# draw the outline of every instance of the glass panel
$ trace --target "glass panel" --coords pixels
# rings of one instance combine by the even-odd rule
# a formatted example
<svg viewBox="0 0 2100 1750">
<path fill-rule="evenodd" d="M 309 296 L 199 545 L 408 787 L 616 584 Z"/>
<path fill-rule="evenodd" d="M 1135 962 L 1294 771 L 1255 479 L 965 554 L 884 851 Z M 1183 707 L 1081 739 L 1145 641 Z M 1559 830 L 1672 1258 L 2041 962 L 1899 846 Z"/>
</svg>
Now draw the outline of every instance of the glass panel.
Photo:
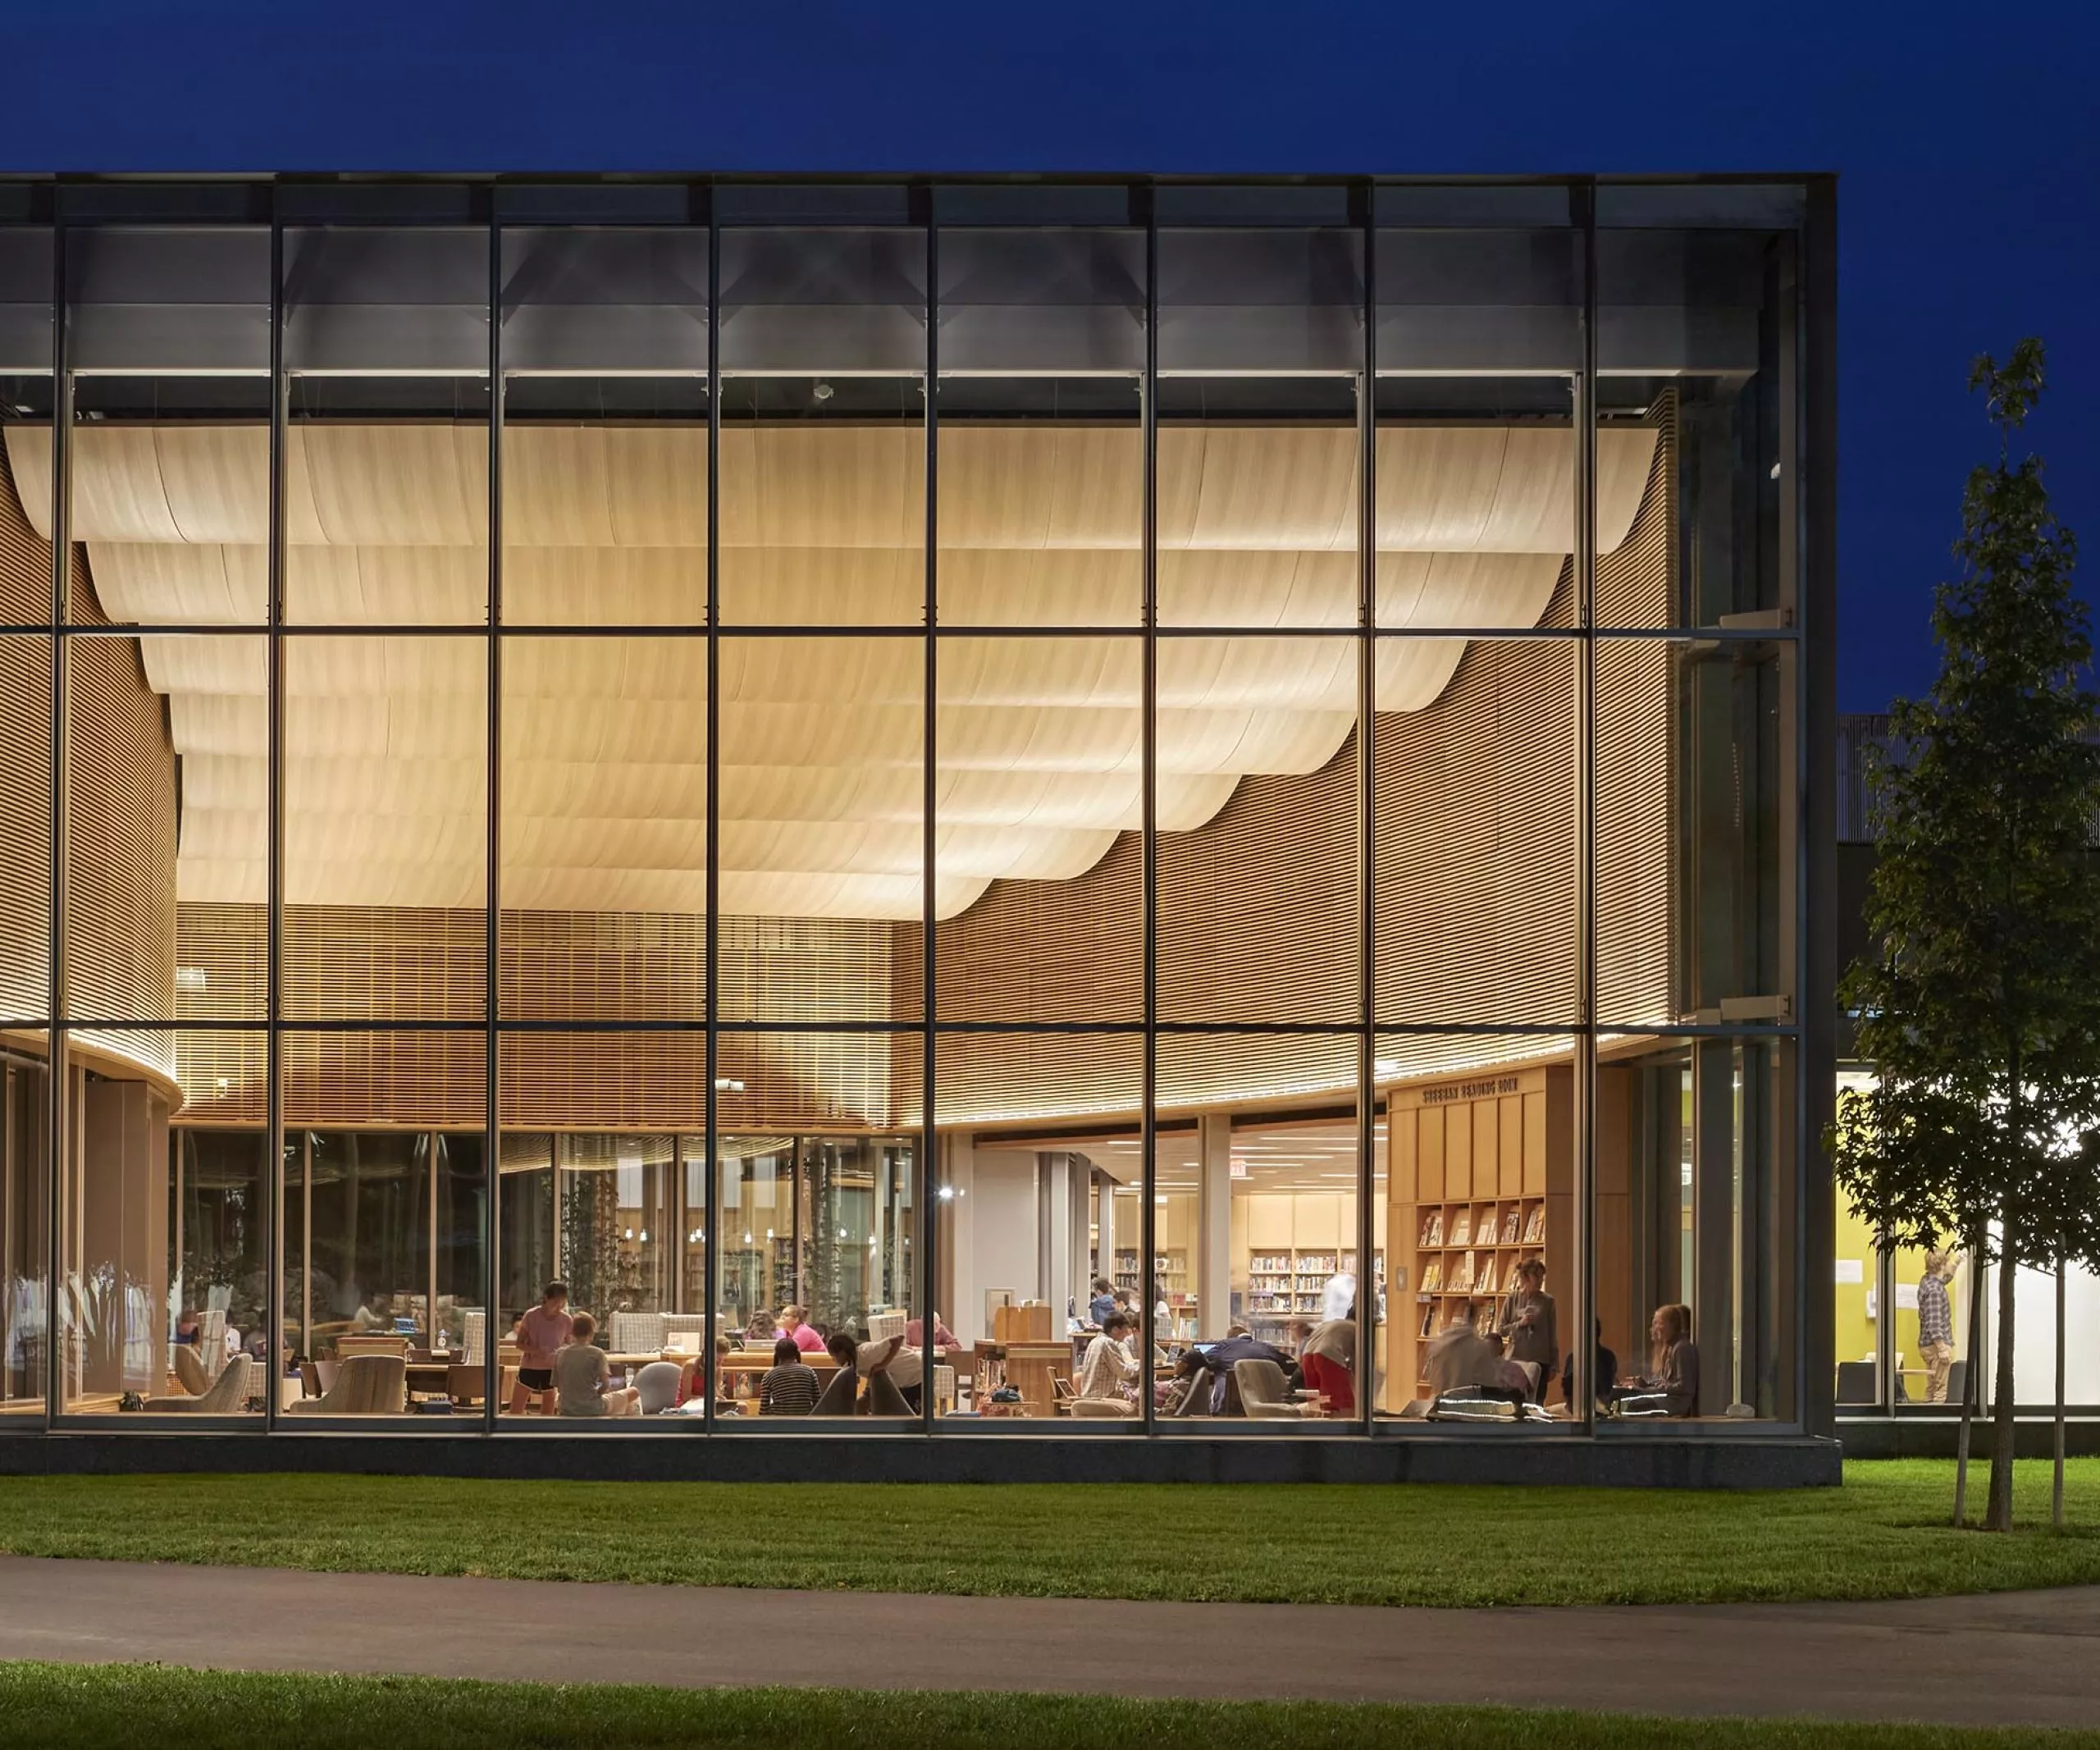
<svg viewBox="0 0 2100 1750">
<path fill-rule="evenodd" d="M 208 1129 L 185 1126 L 172 1131 L 173 1166 L 169 1222 L 173 1395 L 178 1400 L 215 1383 L 223 1369 L 239 1364 L 249 1373 L 248 1390 L 228 1386 L 225 1414 L 260 1410 L 267 1390 L 268 1153 L 267 1135 L 261 1129 Z M 194 1366 L 186 1366 L 180 1350 L 187 1347 Z"/>
<path fill-rule="evenodd" d="M 943 377 L 939 406 L 939 616 L 944 625 L 1135 625 L 1143 597 L 1143 436 L 1140 382 L 1124 375 L 1088 377 Z"/>
<path fill-rule="evenodd" d="M 1793 1017 L 1793 645 L 1755 640 L 1675 641 L 1616 638 L 1596 646 L 1597 1004 L 1603 1020 L 1630 1026 L 1685 1017 L 1714 1022 L 1785 1021 Z"/>
<path fill-rule="evenodd" d="M 504 1403 L 516 1412 L 554 1401 L 535 1379 L 519 1387 L 516 1370 L 550 1364 L 526 1355 L 518 1323 L 556 1280 L 566 1286 L 566 1314 L 592 1316 L 591 1343 L 609 1354 L 609 1387 L 637 1391 L 633 1410 L 678 1410 L 692 1393 L 688 1363 L 697 1356 L 704 1317 L 705 1148 L 696 1135 L 685 1143 L 682 1166 L 672 1129 L 705 1126 L 706 1058 L 704 1035 L 683 1031 L 507 1033 L 500 1039 L 504 1117 L 500 1214 L 504 1241 L 500 1305 Z M 675 1375 L 640 1373 L 668 1350 L 679 1364 Z"/>
<path fill-rule="evenodd" d="M 285 365 L 290 374 L 285 458 L 286 619 L 296 623 L 346 624 L 477 624 L 487 610 L 489 248 L 486 232 L 468 228 L 390 229 L 295 226 L 285 233 Z"/>
<path fill-rule="evenodd" d="M 938 1013 L 947 1021 L 1135 1021 L 1142 1017 L 1143 647 L 1135 638 L 942 638 L 939 656 L 938 866 L 943 901 L 939 930 Z M 1185 818 L 1186 778 L 1162 782 L 1162 818 Z"/>
<path fill-rule="evenodd" d="M 1612 1408 L 1619 1414 L 1714 1418 L 1730 1413 L 1784 1419 L 1794 1414 L 1795 1189 L 1792 1141 L 1794 1048 L 1787 1039 L 1713 1035 L 1663 1047 L 1628 1037 L 1600 1041 L 1597 1110 L 1598 1291 L 1606 1342 L 1618 1355 L 1621 1378 Z"/>
<path fill-rule="evenodd" d="M 1525 629 L 1575 625 L 1576 452 L 1573 377 L 1559 374 L 1482 378 L 1415 375 L 1381 377 L 1378 392 L 1377 619 L 1385 629 Z M 1623 546 L 1646 478 L 1640 452 L 1654 449 L 1653 430 L 1600 436 L 1600 544 L 1611 551 Z M 1666 546 L 1667 522 L 1657 529 Z"/>
<path fill-rule="evenodd" d="M 725 637 L 720 647 L 720 999 L 725 1020 L 917 1020 L 922 1008 L 924 645 L 915 638 Z M 942 870 L 935 905 L 949 916 L 977 898 L 982 879 Z"/>
<path fill-rule="evenodd" d="M 1605 188 L 1598 195 L 1600 552 L 1597 605 L 1601 626 L 1779 625 L 1796 602 L 1796 503 L 1800 489 L 1796 370 L 1797 237 L 1792 230 L 1673 230 L 1657 226 L 1643 190 Z M 1612 472 L 1609 445 L 1656 432 L 1652 498 L 1664 501 L 1673 539 L 1657 545 L 1661 563 L 1641 564 L 1612 550 L 1605 509 Z"/>
<path fill-rule="evenodd" d="M 1358 811 L 1354 744 L 1360 644 L 1355 637 L 1164 638 L 1158 648 L 1158 1015 L 1168 1021 L 1347 1024 L 1358 1014 Z"/>
<path fill-rule="evenodd" d="M 477 1020 L 486 1010 L 487 647 L 478 637 L 304 637 L 287 640 L 282 655 L 285 689 L 283 1012 L 289 1018 L 370 1021 Z"/>
<path fill-rule="evenodd" d="M 267 619 L 269 473 L 269 234 L 264 227 L 204 230 L 79 227 L 67 236 L 68 362 L 74 372 L 74 424 L 69 459 L 69 532 L 84 562 L 72 580 L 69 616 L 75 624 L 261 624 Z M 48 481 L 48 453 L 16 459 Z"/>
<path fill-rule="evenodd" d="M 941 1036 L 935 1084 L 942 1149 L 936 1214 L 937 1303 L 957 1341 L 951 1357 L 956 1414 L 998 1418 L 1050 1418 L 1061 1391 L 1075 1391 L 1093 1406 L 1071 1414 L 1087 1421 L 1135 1429 L 1144 1381 L 1140 1327 L 1110 1332 L 1121 1353 L 1093 1352 L 1093 1341 L 1112 1310 L 1141 1318 L 1144 1177 L 1138 1121 L 1143 1102 L 1144 1044 L 1139 1034 L 971 1032 Z M 1185 1245 L 1158 1286 L 1175 1302 L 1160 1320 L 1162 1336 L 1171 1329 L 1175 1305 L 1194 1313 Z"/>
<path fill-rule="evenodd" d="M 48 1035 L 41 1030 L 12 1030 L 0 1036 L 0 1415 L 41 1415 L 45 1409 L 48 1383 L 48 1251 L 52 1201 L 49 1122 Z"/>
<path fill-rule="evenodd" d="M 69 1160 L 60 1186 L 62 1379 L 62 1407 L 73 1414 L 111 1412 L 168 1396 L 174 1258 L 169 1232 L 172 1208 L 169 1131 L 171 1084 L 96 1040 L 68 1041 L 67 1073 Z M 171 1059 L 172 1035 L 159 1036 Z"/>
<path fill-rule="evenodd" d="M 733 1340 L 721 1367 L 725 1406 L 743 1416 L 801 1414 L 807 1387 L 833 1384 L 831 1343 L 852 1344 L 857 1375 L 862 1411 L 889 1416 L 917 1413 L 925 1379 L 924 1326 L 917 1316 L 918 1185 L 923 1038 L 917 1034 L 738 1033 L 719 1039 L 718 1195 L 721 1263 L 717 1329 Z M 817 1378 L 768 1377 L 783 1363 L 777 1346 L 792 1339 Z"/>
<path fill-rule="evenodd" d="M 1362 235 L 1353 230 L 1165 230 L 1158 236 L 1158 582 L 1161 623 L 1166 625 L 1343 626 L 1356 624 L 1358 460 L 1358 389 L 1363 371 Z"/>
<path fill-rule="evenodd" d="M 1198 1108 L 1186 1153 L 1162 1141 L 1157 1179 L 1156 1268 L 1166 1288 L 1185 1253 L 1196 1298 L 1197 1341 L 1171 1355 L 1175 1382 L 1160 1391 L 1162 1427 L 1172 1432 L 1222 1415 L 1281 1430 L 1326 1428 L 1334 1416 L 1353 1414 L 1358 1400 L 1358 1158 L 1355 1036 L 1242 1034 L 1163 1035 L 1157 1046 L 1158 1099 L 1180 1122 Z"/>
<path fill-rule="evenodd" d="M 705 619 L 707 519 L 707 241 L 705 231 L 665 227 L 645 231 L 506 228 L 504 233 L 504 620 L 511 624 L 701 624 Z"/>
<path fill-rule="evenodd" d="M 907 229 L 730 229 L 721 238 L 721 612 L 725 623 L 846 626 L 921 624 L 924 611 L 925 237 Z"/>
<path fill-rule="evenodd" d="M 267 647 L 263 637 L 217 634 L 117 637 L 77 635 L 68 640 L 67 1000 L 74 1018 L 109 1022 L 259 1021 L 264 1016 L 267 808 Z M 172 1069 L 171 1035 L 98 1028 L 92 1038 L 166 1073 Z"/>
<path fill-rule="evenodd" d="M 705 642 L 691 637 L 506 638 L 504 642 L 502 800 L 503 1005 L 506 1019 L 689 1020 L 704 1015 L 706 890 L 706 666 Z"/>
<path fill-rule="evenodd" d="M 1380 1036 L 1375 1074 L 1386 1092 L 1384 1157 L 1388 1162 L 1389 1320 L 1381 1336 L 1376 1412 L 1382 1416 L 1420 1414 L 1441 1393 L 1490 1397 L 1489 1414 L 1518 1401 L 1565 1420 L 1581 1396 L 1569 1357 L 1586 1323 L 1578 1291 L 1573 1049 L 1565 1037 L 1550 1035 L 1405 1033 Z M 1625 1245 L 1623 1170 L 1616 1181 L 1600 1159 L 1599 1259 L 1623 1256 Z M 1598 1325 L 1603 1346 L 1623 1353 L 1627 1314 L 1600 1261 Z"/>
<path fill-rule="evenodd" d="M 485 1039 L 476 1031 L 287 1032 L 281 1042 L 286 1133 L 284 1242 L 286 1337 L 301 1365 L 304 1396 L 287 1408 L 302 1414 L 395 1414 L 433 1404 L 466 1412 L 479 1403 L 483 1387 L 477 1343 L 486 1339 L 486 1204 L 482 1186 L 482 1127 L 486 1117 Z"/>
<path fill-rule="evenodd" d="M 1376 880 L 1379 1021 L 1386 1025 L 1570 1025 L 1577 1017 L 1576 685 L 1580 647 L 1575 641 L 1381 637 L 1378 642 L 1375 849 Z M 1600 862 L 1618 853 L 1603 846 Z"/>
<path fill-rule="evenodd" d="M 39 1024 L 50 1019 L 52 938 L 51 819 L 52 778 L 51 688 L 53 643 L 48 637 L 0 636 L 0 764 L 11 776 L 0 789 L 0 888 L 8 897 L 0 911 L 0 1026 L 9 1021 Z M 0 538 L 4 538 L 7 505 L 0 492 Z"/>
</svg>

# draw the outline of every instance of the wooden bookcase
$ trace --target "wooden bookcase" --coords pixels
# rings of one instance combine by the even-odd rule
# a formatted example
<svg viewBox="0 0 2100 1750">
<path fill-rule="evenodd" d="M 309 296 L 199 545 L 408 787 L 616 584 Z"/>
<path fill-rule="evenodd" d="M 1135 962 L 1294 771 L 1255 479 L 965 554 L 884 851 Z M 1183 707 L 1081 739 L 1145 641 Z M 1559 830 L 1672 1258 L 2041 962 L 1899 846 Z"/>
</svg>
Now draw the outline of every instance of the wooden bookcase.
<svg viewBox="0 0 2100 1750">
<path fill-rule="evenodd" d="M 1426 1388 L 1422 1370 L 1427 1341 L 1459 1313 L 1478 1322 L 1496 1318 L 1516 1263 L 1528 1257 L 1543 1258 L 1548 1268 L 1547 1291 L 1559 1298 L 1565 1333 L 1571 1306 L 1573 1195 L 1572 1071 L 1550 1065 L 1470 1075 L 1395 1090 L 1388 1102 L 1390 1187 L 1388 1243 L 1408 1264 L 1404 1276 L 1389 1282 L 1390 1353 L 1378 1408 L 1394 1414 Z M 1482 1223 L 1491 1223 L 1492 1240 L 1481 1241 Z M 1494 1287 L 1483 1287 L 1484 1272 L 1492 1269 Z M 1517 1237 L 1504 1241 L 1513 1213 Z"/>
</svg>

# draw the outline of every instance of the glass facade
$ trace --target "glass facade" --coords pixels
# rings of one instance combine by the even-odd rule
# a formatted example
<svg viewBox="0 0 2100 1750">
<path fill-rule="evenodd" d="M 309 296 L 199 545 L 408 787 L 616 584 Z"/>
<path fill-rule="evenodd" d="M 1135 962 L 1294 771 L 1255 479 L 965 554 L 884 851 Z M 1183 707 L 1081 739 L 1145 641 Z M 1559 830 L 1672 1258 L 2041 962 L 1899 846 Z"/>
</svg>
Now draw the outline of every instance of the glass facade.
<svg viewBox="0 0 2100 1750">
<path fill-rule="evenodd" d="M 1824 1327 L 1804 1314 L 1828 1186 L 1814 1145 L 1832 1068 L 1815 935 L 1830 582 L 1822 569 L 1824 183 L 508 181 L 0 185 L 0 733 L 13 784 L 0 802 L 0 1432 L 62 1422 L 236 1432 L 410 1425 L 428 1434 L 1401 1438 L 1463 1420 L 1545 1441 L 1750 1419 L 1776 1434 L 1828 1426 Z"/>
</svg>

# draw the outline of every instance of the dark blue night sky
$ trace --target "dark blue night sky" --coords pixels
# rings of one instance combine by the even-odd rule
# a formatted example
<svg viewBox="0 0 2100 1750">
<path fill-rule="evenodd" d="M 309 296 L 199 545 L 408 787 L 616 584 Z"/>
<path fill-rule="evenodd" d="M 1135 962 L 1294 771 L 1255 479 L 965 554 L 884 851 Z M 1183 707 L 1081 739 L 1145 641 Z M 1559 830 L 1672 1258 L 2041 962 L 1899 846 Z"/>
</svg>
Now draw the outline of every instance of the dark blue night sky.
<svg viewBox="0 0 2100 1750">
<path fill-rule="evenodd" d="M 1842 708 L 1869 711 L 1930 680 L 1929 588 L 1947 573 L 1962 474 L 1990 445 L 1964 381 L 1968 359 L 2034 331 L 2050 342 L 2053 391 L 2031 429 L 2066 520 L 2088 537 L 2087 594 L 2100 568 L 2100 14 L 2084 3 L 1733 5 L 1267 5 L 1183 0 L 1176 5 L 673 4 L 365 0 L 355 6 L 14 2 L 0 53 L 0 167 L 13 170 L 1041 169 L 1453 172 L 1832 169 L 1842 175 Z"/>
</svg>

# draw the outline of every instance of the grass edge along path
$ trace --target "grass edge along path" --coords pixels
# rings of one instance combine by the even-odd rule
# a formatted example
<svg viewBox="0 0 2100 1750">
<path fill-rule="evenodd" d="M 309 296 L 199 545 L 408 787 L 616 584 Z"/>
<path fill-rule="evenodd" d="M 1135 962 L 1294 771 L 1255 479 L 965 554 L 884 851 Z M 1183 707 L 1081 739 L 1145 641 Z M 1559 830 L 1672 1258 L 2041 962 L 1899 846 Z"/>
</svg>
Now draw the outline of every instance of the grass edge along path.
<svg viewBox="0 0 2100 1750">
<path fill-rule="evenodd" d="M 1078 1743 L 1095 1750 L 1271 1750 L 1436 1743 L 1477 1750 L 1605 1750 L 1698 1743 L 1710 1750 L 2095 1750 L 2100 1732 L 1847 1724 L 1821 1720 L 1675 1719 L 1559 1711 L 1321 1702 L 1148 1701 L 1092 1696 L 751 1688 L 671 1690 L 634 1686 L 495 1684 L 468 1680 L 208 1671 L 151 1665 L 80 1665 L 0 1663 L 0 1744 L 48 1750 L 117 1750 L 177 1743 L 189 1750 L 246 1750 L 255 1743 L 298 1743 L 304 1750 L 368 1750 L 371 1744 L 444 1745 L 451 1750 L 737 1746 L 747 1750 L 1061 1750 Z"/>
<path fill-rule="evenodd" d="M 974 1595 L 1463 1606 L 1879 1599 L 2100 1583 L 2100 1459 L 2073 1461 L 2066 1531 L 2048 1528 L 2048 1464 L 2022 1463 L 2016 1483 L 2021 1530 L 2006 1537 L 1948 1525 L 1952 1467 L 1937 1460 L 1848 1464 L 1843 1489 L 1734 1493 L 1440 1485 L 908 1485 L 515 1482 L 343 1475 L 36 1477 L 0 1480 L 0 1551 L 9 1554 L 368 1572 Z"/>
</svg>

